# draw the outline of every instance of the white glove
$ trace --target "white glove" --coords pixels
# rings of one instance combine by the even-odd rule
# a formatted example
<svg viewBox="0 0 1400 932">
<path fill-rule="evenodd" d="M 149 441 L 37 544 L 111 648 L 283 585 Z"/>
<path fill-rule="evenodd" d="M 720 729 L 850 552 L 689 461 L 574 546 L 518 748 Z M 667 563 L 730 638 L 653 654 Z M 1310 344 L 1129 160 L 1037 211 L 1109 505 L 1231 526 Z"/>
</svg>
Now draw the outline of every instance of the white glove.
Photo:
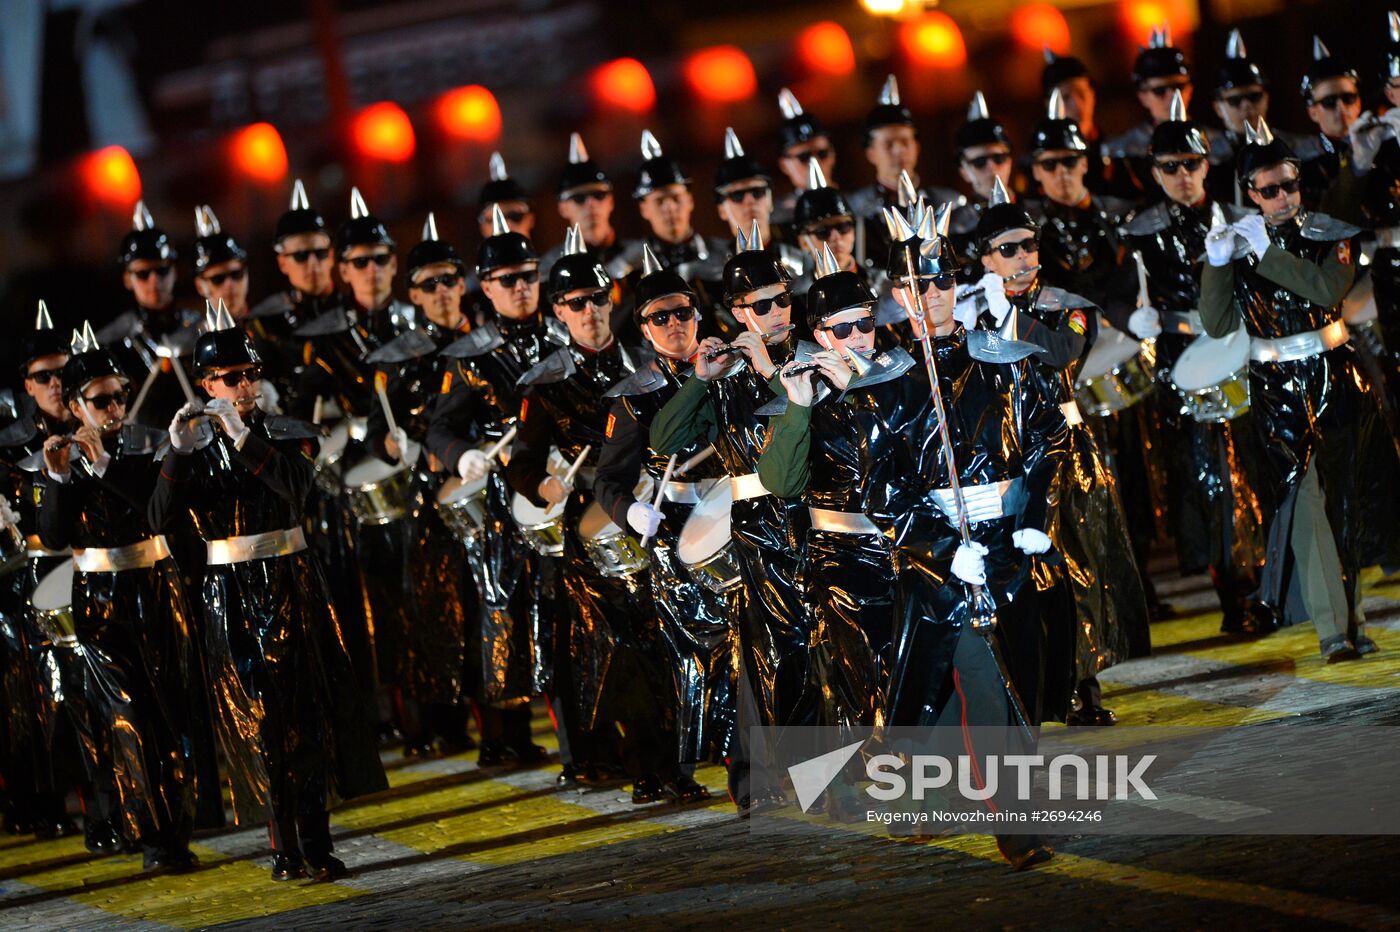
<svg viewBox="0 0 1400 932">
<path fill-rule="evenodd" d="M 172 448 L 179 454 L 189 454 L 196 448 L 198 440 L 196 425 L 192 418 L 204 411 L 204 407 L 199 401 L 191 401 L 179 409 L 169 427 L 169 432 Z"/>
<path fill-rule="evenodd" d="M 1025 554 L 1041 554 L 1047 552 L 1052 547 L 1052 541 L 1047 535 L 1038 530 L 1027 528 L 1014 531 L 1012 537 L 1013 544 Z"/>
<path fill-rule="evenodd" d="M 1128 320 L 1128 329 L 1140 340 L 1145 340 L 1158 336 L 1162 331 L 1159 311 L 1150 306 L 1144 306 L 1133 311 Z"/>
<path fill-rule="evenodd" d="M 956 303 L 953 312 L 953 318 L 969 332 L 978 328 L 978 309 L 975 295 L 971 295 Z"/>
<path fill-rule="evenodd" d="M 1252 214 L 1235 223 L 1235 231 L 1245 238 L 1256 255 L 1261 258 L 1269 247 L 1270 241 L 1265 220 L 1261 214 Z"/>
<path fill-rule="evenodd" d="M 1374 125 L 1374 118 L 1370 111 L 1364 111 L 1351 125 L 1347 131 L 1351 143 L 1353 156 L 1352 160 L 1353 166 L 1358 174 L 1368 173 L 1374 162 L 1374 159 L 1384 139 L 1384 134 L 1379 126 Z"/>
<path fill-rule="evenodd" d="M 224 432 L 237 448 L 241 446 L 249 431 L 238 412 L 233 402 L 227 399 L 215 399 L 204 406 L 204 412 L 220 422 Z"/>
<path fill-rule="evenodd" d="M 458 475 L 467 482 L 475 482 L 485 477 L 490 470 L 491 462 L 481 450 L 469 449 L 459 459 L 456 466 Z"/>
<path fill-rule="evenodd" d="M 402 427 L 397 427 L 392 435 L 398 451 L 398 458 L 402 463 L 409 452 L 409 439 L 407 433 Z"/>
<path fill-rule="evenodd" d="M 629 506 L 627 514 L 627 523 L 642 536 L 649 538 L 655 535 L 663 517 L 662 513 L 651 505 L 643 502 L 635 502 Z"/>
<path fill-rule="evenodd" d="M 1206 239 L 1206 251 L 1208 260 L 1211 265 L 1217 267 L 1224 267 L 1229 265 L 1233 257 L 1235 236 L 1231 225 L 1215 225 L 1208 231 Z"/>
<path fill-rule="evenodd" d="M 0 498 L 0 530 L 10 527 L 18 527 L 20 519 L 18 515 L 11 507 L 8 501 Z"/>
<path fill-rule="evenodd" d="M 1398 134 L 1400 134 L 1400 108 L 1392 107 L 1379 117 L 1380 121 L 1388 125 Z"/>
<path fill-rule="evenodd" d="M 1005 287 L 1001 276 L 989 271 L 979 280 L 978 284 L 982 289 L 982 293 L 988 302 L 988 309 L 999 327 L 1009 312 L 1011 305 L 1005 294 Z"/>
<path fill-rule="evenodd" d="M 988 552 L 987 546 L 974 541 L 959 545 L 953 559 L 951 568 L 954 575 L 964 582 L 975 585 L 986 585 L 986 578 L 984 557 Z"/>
</svg>

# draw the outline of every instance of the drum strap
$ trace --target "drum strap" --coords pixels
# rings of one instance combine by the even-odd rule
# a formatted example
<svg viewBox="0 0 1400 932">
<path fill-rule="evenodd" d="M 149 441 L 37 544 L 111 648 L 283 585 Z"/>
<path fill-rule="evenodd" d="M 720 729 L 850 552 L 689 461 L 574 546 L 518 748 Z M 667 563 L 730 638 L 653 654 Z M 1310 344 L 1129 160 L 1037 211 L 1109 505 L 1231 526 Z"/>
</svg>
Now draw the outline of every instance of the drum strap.
<svg viewBox="0 0 1400 932">
<path fill-rule="evenodd" d="M 666 484 L 665 495 L 665 500 L 671 503 L 693 505 L 698 504 L 709 486 L 700 482 L 683 482 L 672 480 Z"/>
<path fill-rule="evenodd" d="M 158 535 L 137 543 L 117 548 L 96 548 L 74 549 L 73 556 L 75 570 L 86 573 L 106 573 L 151 567 L 171 555 L 164 535 Z"/>
<path fill-rule="evenodd" d="M 733 476 L 729 479 L 731 487 L 733 501 L 739 501 L 757 498 L 771 494 L 763 485 L 757 473 L 750 473 L 739 476 Z"/>
<path fill-rule="evenodd" d="M 1263 363 L 1279 363 L 1300 360 L 1316 356 L 1347 343 L 1350 337 L 1345 321 L 1339 319 L 1323 328 L 1274 339 L 1250 337 L 1250 357 L 1252 361 Z"/>
<path fill-rule="evenodd" d="M 288 529 L 216 540 L 206 542 L 207 560 L 208 565 L 226 565 L 291 555 L 306 549 L 307 545 L 302 528 L 298 526 Z"/>
<path fill-rule="evenodd" d="M 854 513 L 831 510 L 810 506 L 809 511 L 812 529 L 826 532 L 861 535 L 870 534 L 877 535 L 881 534 L 880 528 L 863 513 Z"/>
</svg>

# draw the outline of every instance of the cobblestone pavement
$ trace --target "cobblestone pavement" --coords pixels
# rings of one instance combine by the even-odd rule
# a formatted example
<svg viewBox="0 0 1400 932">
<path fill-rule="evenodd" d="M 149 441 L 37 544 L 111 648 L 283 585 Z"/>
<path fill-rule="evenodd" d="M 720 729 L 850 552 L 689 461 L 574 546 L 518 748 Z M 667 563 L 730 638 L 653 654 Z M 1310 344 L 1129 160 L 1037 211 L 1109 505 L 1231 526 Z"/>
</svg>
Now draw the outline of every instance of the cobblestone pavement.
<svg viewBox="0 0 1400 932">
<path fill-rule="evenodd" d="M 265 831 L 232 831 L 196 838 L 202 869 L 180 877 L 142 877 L 139 856 L 93 858 L 76 838 L 45 842 L 0 837 L 0 929 L 333 928 L 582 928 L 620 923 L 643 928 L 923 927 L 969 921 L 976 927 L 1268 928 L 1293 927 L 1400 927 L 1400 889 L 1393 877 L 1397 846 L 1393 837 L 1061 837 L 1054 861 L 1014 875 L 986 836 L 953 836 L 915 844 L 850 830 L 794 822 L 786 833 L 751 833 L 723 797 L 724 771 L 707 767 L 697 775 L 722 797 L 694 807 L 633 806 L 623 788 L 582 793 L 556 789 L 553 766 L 530 771 L 478 770 L 471 755 L 411 764 L 390 757 L 391 790 L 335 812 L 336 850 L 352 869 L 349 878 L 332 884 L 270 883 Z M 1382 580 L 1373 572 L 1366 577 L 1367 609 L 1381 652 L 1359 662 L 1322 665 L 1310 627 L 1295 627 L 1252 642 L 1221 636 L 1211 588 L 1204 579 L 1163 580 L 1158 590 L 1181 610 L 1181 618 L 1153 625 L 1155 655 L 1106 671 L 1105 701 L 1126 724 L 1241 724 L 1279 721 L 1400 724 L 1400 580 Z M 1345 790 L 1345 771 L 1318 777 L 1319 792 Z M 550 744 L 547 719 L 536 722 L 540 742 Z"/>
</svg>

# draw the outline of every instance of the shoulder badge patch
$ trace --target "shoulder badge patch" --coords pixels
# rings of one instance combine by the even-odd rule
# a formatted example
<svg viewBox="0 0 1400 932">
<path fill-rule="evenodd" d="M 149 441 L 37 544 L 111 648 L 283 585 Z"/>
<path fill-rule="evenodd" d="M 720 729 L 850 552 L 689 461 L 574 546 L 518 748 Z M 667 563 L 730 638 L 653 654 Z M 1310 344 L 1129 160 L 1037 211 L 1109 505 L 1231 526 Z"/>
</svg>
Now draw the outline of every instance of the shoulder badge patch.
<svg viewBox="0 0 1400 932">
<path fill-rule="evenodd" d="M 1083 310 L 1077 309 L 1069 313 L 1067 322 L 1070 329 L 1079 335 L 1084 335 L 1087 327 L 1087 318 Z"/>
<path fill-rule="evenodd" d="M 607 420 L 605 434 L 606 438 L 612 438 L 616 422 L 616 418 L 615 414 L 610 413 Z"/>
<path fill-rule="evenodd" d="M 1337 243 L 1337 257 L 1339 262 L 1343 265 L 1350 265 L 1352 260 L 1350 240 L 1343 240 Z"/>
<path fill-rule="evenodd" d="M 449 369 L 443 373 L 443 377 L 440 389 L 440 394 L 444 395 L 449 394 L 453 379 L 453 372 Z"/>
<path fill-rule="evenodd" d="M 528 407 L 528 397 L 522 397 L 520 410 L 518 419 L 520 423 L 524 423 L 526 419 Z"/>
</svg>

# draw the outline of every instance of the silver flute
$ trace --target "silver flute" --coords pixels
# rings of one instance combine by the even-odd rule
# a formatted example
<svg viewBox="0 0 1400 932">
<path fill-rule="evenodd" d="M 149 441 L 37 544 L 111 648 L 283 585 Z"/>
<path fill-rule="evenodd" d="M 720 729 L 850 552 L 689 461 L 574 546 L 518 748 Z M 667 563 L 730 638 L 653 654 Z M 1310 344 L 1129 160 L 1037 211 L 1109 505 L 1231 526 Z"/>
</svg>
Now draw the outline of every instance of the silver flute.
<svg viewBox="0 0 1400 932">
<path fill-rule="evenodd" d="M 712 362 L 729 355 L 742 352 L 742 348 L 732 342 L 708 351 L 705 355 L 705 359 Z M 788 323 L 764 334 L 765 337 L 783 334 L 791 331 L 796 328 L 794 324 Z"/>
<path fill-rule="evenodd" d="M 1039 264 L 1035 264 L 1010 275 L 1001 277 L 1003 283 L 1009 283 L 1039 271 L 1043 267 Z M 979 283 L 968 287 L 956 295 L 955 301 L 959 302 L 984 292 L 985 286 Z"/>
</svg>

